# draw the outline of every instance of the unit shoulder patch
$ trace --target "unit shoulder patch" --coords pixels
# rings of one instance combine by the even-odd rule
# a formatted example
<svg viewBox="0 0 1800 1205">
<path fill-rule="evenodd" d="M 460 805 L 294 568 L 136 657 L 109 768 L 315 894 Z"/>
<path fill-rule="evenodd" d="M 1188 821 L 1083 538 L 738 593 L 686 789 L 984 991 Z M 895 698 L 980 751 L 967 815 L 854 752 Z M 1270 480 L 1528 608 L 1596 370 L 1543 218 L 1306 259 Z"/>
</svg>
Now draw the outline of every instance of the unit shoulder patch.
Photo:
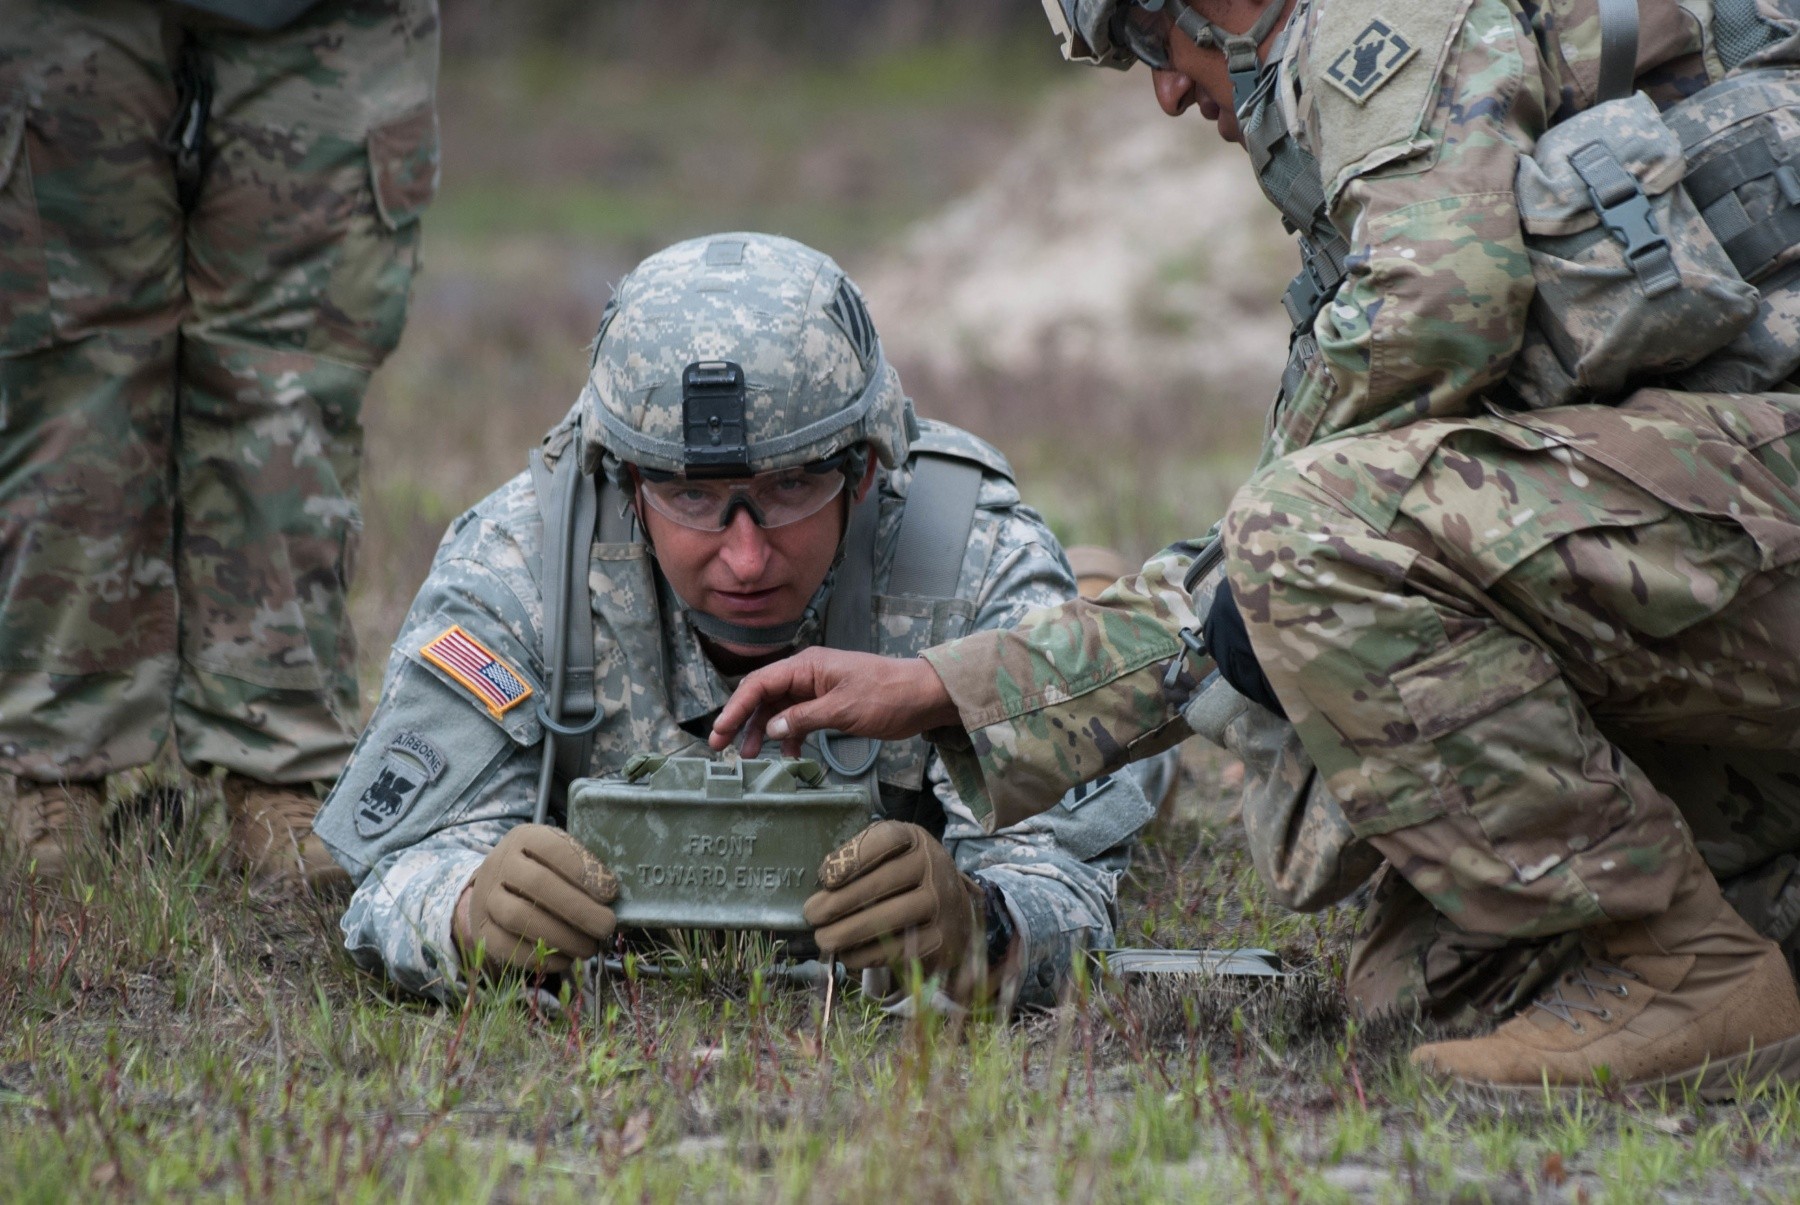
<svg viewBox="0 0 1800 1205">
<path fill-rule="evenodd" d="M 453 625 L 444 632 L 421 647 L 420 654 L 474 694 L 496 720 L 534 693 L 522 673 L 499 657 L 458 625 Z"/>
<path fill-rule="evenodd" d="M 1383 17 L 1377 16 L 1370 19 L 1357 34 L 1350 45 L 1333 58 L 1325 72 L 1326 79 L 1352 100 L 1360 105 L 1399 73 L 1417 55 L 1417 46 Z"/>
<path fill-rule="evenodd" d="M 400 731 L 389 743 L 375 776 L 364 789 L 355 806 L 355 824 L 358 835 L 366 839 L 378 837 L 392 829 L 410 810 L 425 786 L 438 779 L 448 763 L 444 754 L 431 742 L 416 732 Z"/>
</svg>

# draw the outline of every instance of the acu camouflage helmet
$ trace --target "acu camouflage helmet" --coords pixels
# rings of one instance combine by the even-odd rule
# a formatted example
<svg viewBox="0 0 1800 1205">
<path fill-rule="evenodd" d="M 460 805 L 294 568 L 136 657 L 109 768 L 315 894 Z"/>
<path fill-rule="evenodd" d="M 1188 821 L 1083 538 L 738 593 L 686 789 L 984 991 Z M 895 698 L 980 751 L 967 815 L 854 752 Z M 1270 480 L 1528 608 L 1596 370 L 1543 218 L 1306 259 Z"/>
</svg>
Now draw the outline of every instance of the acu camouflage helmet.
<svg viewBox="0 0 1800 1205">
<path fill-rule="evenodd" d="M 621 282 L 601 321 L 588 382 L 579 403 L 587 465 L 599 465 L 602 454 L 654 471 L 683 474 L 703 464 L 734 466 L 721 475 L 745 475 L 817 462 L 865 442 L 887 468 L 897 467 L 905 458 L 916 422 L 895 371 L 888 364 L 860 293 L 833 259 L 790 239 L 757 233 L 728 233 L 684 241 L 647 258 Z M 724 421 L 705 409 L 708 397 L 733 394 L 741 380 L 741 432 L 734 402 L 723 407 Z"/>
</svg>

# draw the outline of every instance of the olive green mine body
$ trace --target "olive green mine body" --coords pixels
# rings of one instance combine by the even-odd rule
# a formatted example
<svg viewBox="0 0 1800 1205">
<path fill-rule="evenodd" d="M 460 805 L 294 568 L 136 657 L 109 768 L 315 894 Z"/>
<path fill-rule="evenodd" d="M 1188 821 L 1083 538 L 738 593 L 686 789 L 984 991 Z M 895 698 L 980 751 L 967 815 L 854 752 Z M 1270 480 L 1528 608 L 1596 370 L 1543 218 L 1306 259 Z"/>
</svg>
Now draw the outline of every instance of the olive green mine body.
<svg viewBox="0 0 1800 1205">
<path fill-rule="evenodd" d="M 825 856 L 876 819 L 866 792 L 861 787 L 826 782 L 820 765 L 807 760 L 767 759 L 717 761 L 702 757 L 642 757 L 628 764 L 623 778 L 580 779 L 571 787 L 567 829 L 618 876 L 621 892 L 614 906 L 619 924 L 627 927 L 805 930 L 801 906 L 817 886 L 817 871 Z"/>
</svg>

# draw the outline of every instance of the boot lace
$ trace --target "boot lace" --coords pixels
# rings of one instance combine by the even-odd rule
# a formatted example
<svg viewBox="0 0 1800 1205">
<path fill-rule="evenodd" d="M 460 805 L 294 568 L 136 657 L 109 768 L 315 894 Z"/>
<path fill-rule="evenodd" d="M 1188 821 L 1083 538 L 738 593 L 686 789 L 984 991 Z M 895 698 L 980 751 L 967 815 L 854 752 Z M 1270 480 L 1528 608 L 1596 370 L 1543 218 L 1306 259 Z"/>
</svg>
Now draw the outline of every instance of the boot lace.
<svg viewBox="0 0 1800 1205">
<path fill-rule="evenodd" d="M 1639 980 L 1638 974 L 1613 963 L 1594 962 L 1564 976 L 1553 994 L 1533 1001 L 1533 1006 L 1548 1012 L 1570 1026 L 1577 1033 L 1585 1032 L 1583 1024 L 1575 1015 L 1579 1012 L 1593 1015 L 1602 1022 L 1610 1021 L 1613 1015 L 1610 1007 L 1600 1002 L 1604 996 L 1627 998 L 1630 989 L 1625 982 L 1613 983 L 1610 979 Z M 1576 999 L 1567 993 L 1579 988 L 1585 992 L 1586 1000 Z M 1598 980 L 1592 977 L 1593 973 L 1603 977 Z"/>
</svg>

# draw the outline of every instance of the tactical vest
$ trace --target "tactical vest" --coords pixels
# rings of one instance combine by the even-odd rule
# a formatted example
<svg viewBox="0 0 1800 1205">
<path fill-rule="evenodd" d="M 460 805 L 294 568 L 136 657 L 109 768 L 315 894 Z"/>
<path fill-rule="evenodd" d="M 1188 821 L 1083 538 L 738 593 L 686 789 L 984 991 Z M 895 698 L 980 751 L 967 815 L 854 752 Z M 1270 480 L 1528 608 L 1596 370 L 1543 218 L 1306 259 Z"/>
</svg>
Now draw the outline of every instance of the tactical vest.
<svg viewBox="0 0 1800 1205">
<path fill-rule="evenodd" d="M 534 450 L 531 467 L 546 525 L 540 579 L 544 587 L 547 689 L 538 709 L 546 740 L 537 819 L 541 824 L 575 778 L 618 772 L 624 767 L 595 761 L 595 745 L 678 755 L 707 755 L 705 740 L 683 729 L 671 712 L 658 575 L 623 488 L 580 471 L 570 447 L 579 435 L 571 428 L 567 439 L 550 442 L 554 465 Z M 984 473 L 1012 479 L 1003 459 L 978 460 L 924 423 L 906 462 L 912 470 L 884 595 L 874 595 L 880 489 L 874 489 L 854 508 L 824 606 L 818 644 L 903 658 L 965 633 L 974 613 L 973 600 L 988 566 L 969 551 Z M 831 778 L 866 788 L 885 815 L 942 833 L 946 817 L 924 778 L 930 750 L 923 738 L 887 743 L 826 733 L 808 741 L 808 752 L 824 763 Z M 604 697 L 597 688 L 603 683 L 626 683 L 619 697 Z M 588 549 L 586 574 L 570 573 L 583 546 Z"/>
<path fill-rule="evenodd" d="M 1285 229 L 1297 237 L 1302 268 L 1285 289 L 1281 300 L 1291 322 L 1289 353 L 1281 382 L 1281 397 L 1291 393 L 1318 350 L 1312 329 L 1319 312 L 1343 281 L 1349 243 L 1330 220 L 1319 163 L 1292 132 L 1276 92 L 1281 74 L 1279 67 L 1287 43 L 1304 9 L 1301 5 L 1273 45 L 1247 105 L 1239 111 L 1241 135 L 1261 189 L 1280 214 Z"/>
<path fill-rule="evenodd" d="M 1602 35 L 1599 101 L 1555 125 L 1521 164 L 1515 188 L 1536 290 L 1521 347 L 1498 394 L 1505 403 L 1533 409 L 1582 401 L 1612 401 L 1645 384 L 1700 391 L 1757 392 L 1790 380 L 1800 363 L 1800 191 L 1800 48 L 1758 17 L 1753 0 L 1718 0 L 1712 34 L 1727 76 L 1663 112 L 1630 89 L 1637 56 L 1636 0 L 1600 0 Z M 1318 351 L 1311 331 L 1320 311 L 1342 282 L 1347 244 L 1328 218 L 1319 163 L 1290 132 L 1276 92 L 1280 56 L 1302 10 L 1297 10 L 1239 121 L 1263 190 L 1301 241 L 1302 268 L 1283 298 L 1294 327 L 1281 395 L 1290 394 Z"/>
</svg>

